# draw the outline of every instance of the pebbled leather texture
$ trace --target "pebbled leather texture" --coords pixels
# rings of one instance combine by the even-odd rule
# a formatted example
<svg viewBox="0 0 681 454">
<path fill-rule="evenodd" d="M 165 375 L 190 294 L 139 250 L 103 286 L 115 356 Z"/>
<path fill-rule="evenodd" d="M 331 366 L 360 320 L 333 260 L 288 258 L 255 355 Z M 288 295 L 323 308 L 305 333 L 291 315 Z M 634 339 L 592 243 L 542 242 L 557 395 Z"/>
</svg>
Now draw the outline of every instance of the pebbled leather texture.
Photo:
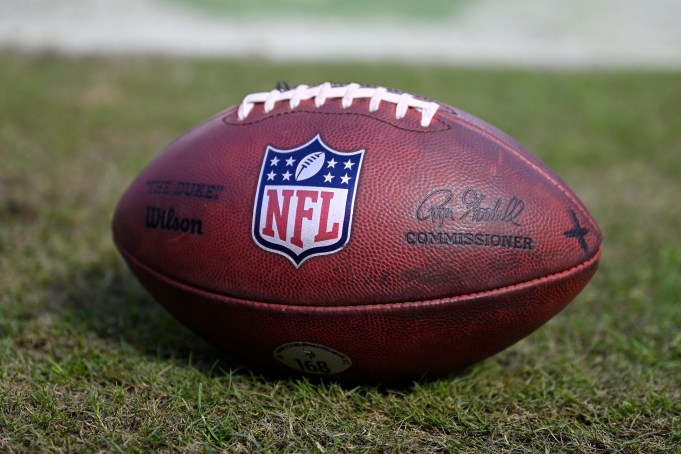
<svg viewBox="0 0 681 454">
<path fill-rule="evenodd" d="M 438 111 L 429 127 L 421 127 L 419 113 L 411 108 L 403 119 L 395 119 L 395 105 L 382 104 L 377 112 L 369 112 L 369 100 L 357 99 L 345 110 L 336 98 L 317 108 L 311 98 L 292 110 L 287 103 L 279 103 L 267 114 L 259 103 L 244 121 L 237 118 L 235 107 L 218 114 L 170 144 L 139 175 L 121 198 L 113 219 L 114 240 L 132 270 L 149 292 L 182 322 L 212 342 L 266 368 L 287 368 L 274 359 L 273 350 L 289 342 L 309 342 L 327 346 L 352 358 L 352 366 L 337 377 L 382 379 L 418 377 L 427 372 L 438 374 L 479 361 L 521 339 L 561 310 L 588 282 L 598 265 L 602 235 L 586 208 L 560 178 L 508 136 L 469 114 L 445 106 Z M 338 251 L 309 258 L 298 267 L 282 255 L 260 248 L 253 239 L 252 227 L 256 190 L 267 146 L 286 151 L 302 146 L 318 135 L 332 149 L 343 154 L 365 149 L 356 192 L 349 242 Z M 174 214 L 166 229 L 148 227 L 149 212 Z"/>
</svg>

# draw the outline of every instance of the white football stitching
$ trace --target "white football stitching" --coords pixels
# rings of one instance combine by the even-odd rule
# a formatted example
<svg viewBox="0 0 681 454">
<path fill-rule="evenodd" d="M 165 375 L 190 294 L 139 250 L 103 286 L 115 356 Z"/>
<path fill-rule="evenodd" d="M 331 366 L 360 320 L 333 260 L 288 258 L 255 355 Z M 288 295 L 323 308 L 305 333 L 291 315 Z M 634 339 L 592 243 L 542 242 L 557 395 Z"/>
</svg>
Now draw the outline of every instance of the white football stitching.
<svg viewBox="0 0 681 454">
<path fill-rule="evenodd" d="M 296 181 L 301 181 L 312 177 L 318 173 L 323 166 L 325 159 L 325 153 L 320 151 L 321 152 L 315 152 L 308 155 L 298 164 L 295 177 Z"/>
<path fill-rule="evenodd" d="M 396 104 L 395 118 L 399 120 L 405 117 L 409 108 L 416 109 L 421 115 L 421 127 L 429 127 L 440 106 L 435 102 L 422 100 L 406 93 L 393 93 L 382 87 L 364 87 L 357 84 L 351 84 L 344 86 L 333 86 L 328 82 L 318 86 L 310 87 L 302 85 L 294 89 L 285 91 L 273 90 L 269 92 L 254 93 L 247 95 L 238 107 L 237 115 L 239 120 L 244 120 L 249 114 L 257 103 L 264 103 L 263 112 L 268 113 L 273 110 L 277 102 L 288 100 L 290 109 L 298 107 L 301 101 L 314 98 L 314 103 L 317 108 L 321 107 L 329 99 L 341 99 L 341 106 L 345 109 L 351 106 L 354 99 L 370 99 L 369 112 L 376 112 L 382 102 Z"/>
</svg>

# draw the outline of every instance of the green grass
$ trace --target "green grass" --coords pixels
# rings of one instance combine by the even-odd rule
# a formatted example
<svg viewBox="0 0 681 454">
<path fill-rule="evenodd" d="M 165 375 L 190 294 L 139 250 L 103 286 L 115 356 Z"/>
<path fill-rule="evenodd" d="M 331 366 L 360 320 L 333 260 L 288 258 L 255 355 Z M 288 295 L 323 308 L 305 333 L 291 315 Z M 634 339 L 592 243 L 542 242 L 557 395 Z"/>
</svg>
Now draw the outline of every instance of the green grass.
<svg viewBox="0 0 681 454">
<path fill-rule="evenodd" d="M 237 18 L 246 17 L 254 19 L 263 19 L 272 20 L 273 16 L 280 20 L 284 20 L 305 18 L 312 21 L 339 20 L 380 21 L 396 19 L 407 21 L 426 21 L 431 22 L 450 18 L 458 12 L 462 6 L 471 0 L 431 0 L 416 2 L 412 0 L 375 0 L 369 1 L 359 0 L 327 1 L 311 0 L 261 0 L 257 1 L 237 0 L 164 0 L 170 3 L 180 4 L 185 7 L 209 14 L 218 14 Z"/>
<path fill-rule="evenodd" d="M 380 65 L 284 65 L 258 61 L 110 60 L 0 54 L 0 452 L 43 451 L 337 452 L 360 451 L 547 452 L 681 452 L 681 205 L 681 90 L 679 73 L 569 73 L 502 71 Z M 112 247 L 108 225 L 117 198 L 137 173 L 166 143 L 204 118 L 240 100 L 248 92 L 269 89 L 278 79 L 292 83 L 353 80 L 403 88 L 466 109 L 511 133 L 556 169 L 583 199 L 604 230 L 604 258 L 594 280 L 567 309 L 527 339 L 460 374 L 401 388 L 314 383 L 304 379 L 265 377 L 220 354 L 173 320 L 138 285 Z"/>
</svg>

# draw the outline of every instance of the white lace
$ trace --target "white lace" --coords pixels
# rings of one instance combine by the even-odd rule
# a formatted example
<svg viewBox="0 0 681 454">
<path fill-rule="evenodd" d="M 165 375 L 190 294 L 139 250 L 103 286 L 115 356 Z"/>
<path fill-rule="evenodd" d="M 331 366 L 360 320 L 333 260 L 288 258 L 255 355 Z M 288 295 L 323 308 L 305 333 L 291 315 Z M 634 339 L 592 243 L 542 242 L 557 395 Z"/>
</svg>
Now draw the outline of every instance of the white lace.
<svg viewBox="0 0 681 454">
<path fill-rule="evenodd" d="M 320 108 L 329 99 L 341 99 L 341 105 L 344 109 L 350 107 L 355 99 L 370 99 L 369 112 L 375 112 L 383 101 L 396 105 L 395 114 L 395 119 L 401 119 L 406 115 L 408 108 L 413 108 L 421 112 L 421 127 L 428 127 L 439 108 L 439 104 L 418 99 L 407 93 L 393 93 L 382 87 L 363 87 L 355 83 L 343 86 L 332 86 L 329 82 L 318 86 L 310 87 L 302 85 L 288 91 L 273 90 L 269 92 L 253 93 L 245 97 L 238 109 L 238 120 L 244 120 L 249 114 L 257 103 L 264 103 L 264 112 L 269 114 L 274 108 L 276 103 L 287 100 L 291 109 L 297 108 L 301 101 L 314 98 L 315 106 Z"/>
</svg>

